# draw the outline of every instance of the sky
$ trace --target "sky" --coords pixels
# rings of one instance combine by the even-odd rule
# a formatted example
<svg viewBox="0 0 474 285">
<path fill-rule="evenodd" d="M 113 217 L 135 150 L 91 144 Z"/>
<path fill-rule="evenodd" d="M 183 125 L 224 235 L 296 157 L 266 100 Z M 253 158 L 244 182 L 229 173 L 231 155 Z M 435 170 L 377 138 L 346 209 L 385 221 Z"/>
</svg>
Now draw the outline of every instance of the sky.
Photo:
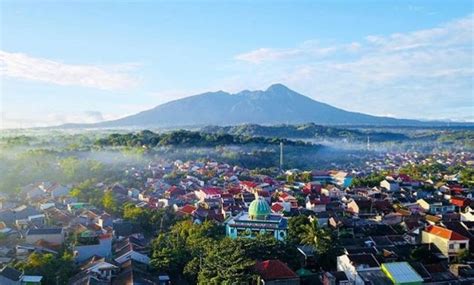
<svg viewBox="0 0 474 285">
<path fill-rule="evenodd" d="M 235 93 L 245 89 L 262 90 L 274 83 L 281 83 L 302 94 L 343 109 L 375 115 L 430 120 L 474 121 L 474 1 L 388 1 L 232 1 L 44 1 L 0 0 L 0 128 L 20 128 L 75 123 L 84 123 L 115 119 L 141 111 L 169 101 L 209 91 L 222 90 Z"/>
</svg>

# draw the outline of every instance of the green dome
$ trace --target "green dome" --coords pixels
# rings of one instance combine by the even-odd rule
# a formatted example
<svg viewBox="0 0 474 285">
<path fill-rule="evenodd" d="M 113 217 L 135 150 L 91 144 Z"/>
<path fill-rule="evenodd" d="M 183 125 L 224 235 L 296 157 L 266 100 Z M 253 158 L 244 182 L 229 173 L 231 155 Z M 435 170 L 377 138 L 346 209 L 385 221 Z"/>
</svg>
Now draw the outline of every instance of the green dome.
<svg viewBox="0 0 474 285">
<path fill-rule="evenodd" d="M 271 212 L 270 206 L 268 204 L 264 198 L 258 197 L 258 195 L 256 195 L 256 199 L 250 203 L 248 214 L 249 214 L 249 218 L 254 219 L 266 219 L 266 218 Z"/>
</svg>

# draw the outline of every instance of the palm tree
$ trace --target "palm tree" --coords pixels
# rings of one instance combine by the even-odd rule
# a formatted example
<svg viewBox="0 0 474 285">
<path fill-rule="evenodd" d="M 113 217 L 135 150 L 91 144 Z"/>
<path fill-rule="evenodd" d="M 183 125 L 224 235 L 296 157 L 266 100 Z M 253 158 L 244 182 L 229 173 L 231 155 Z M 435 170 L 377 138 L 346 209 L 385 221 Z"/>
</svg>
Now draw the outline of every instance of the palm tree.
<svg viewBox="0 0 474 285">
<path fill-rule="evenodd" d="M 331 248 L 332 240 L 331 233 L 327 230 L 320 228 L 316 219 L 309 224 L 303 225 L 303 235 L 301 239 L 303 244 L 312 245 L 320 256 L 324 254 Z"/>
</svg>

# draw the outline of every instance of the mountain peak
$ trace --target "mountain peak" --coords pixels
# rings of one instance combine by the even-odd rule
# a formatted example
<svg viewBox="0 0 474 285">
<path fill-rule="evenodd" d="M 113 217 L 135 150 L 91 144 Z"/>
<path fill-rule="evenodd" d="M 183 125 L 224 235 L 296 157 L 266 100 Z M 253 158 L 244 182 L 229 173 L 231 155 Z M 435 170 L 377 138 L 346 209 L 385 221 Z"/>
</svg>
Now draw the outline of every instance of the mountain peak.
<svg viewBox="0 0 474 285">
<path fill-rule="evenodd" d="M 281 92 L 292 91 L 289 88 L 284 85 L 280 83 L 275 83 L 268 87 L 266 91 L 277 92 Z"/>
</svg>

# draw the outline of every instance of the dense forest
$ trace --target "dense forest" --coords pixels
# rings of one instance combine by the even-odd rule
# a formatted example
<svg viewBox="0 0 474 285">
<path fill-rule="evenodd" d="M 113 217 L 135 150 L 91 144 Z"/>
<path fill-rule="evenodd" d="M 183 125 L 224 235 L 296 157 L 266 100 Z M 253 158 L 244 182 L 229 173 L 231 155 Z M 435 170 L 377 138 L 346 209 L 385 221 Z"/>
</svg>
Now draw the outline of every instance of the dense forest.
<svg viewBox="0 0 474 285">
<path fill-rule="evenodd" d="M 209 133 L 181 130 L 160 134 L 147 130 L 146 130 L 135 133 L 118 134 L 120 133 L 111 134 L 104 138 L 98 139 L 95 144 L 101 146 L 144 146 L 148 147 L 163 146 L 183 146 L 206 147 L 210 147 L 226 145 L 246 145 L 250 144 L 273 145 L 284 143 L 285 145 L 298 146 L 310 145 L 301 141 L 295 141 L 282 138 L 272 137 L 273 138 L 245 135 L 235 135 L 224 133 Z"/>
</svg>

